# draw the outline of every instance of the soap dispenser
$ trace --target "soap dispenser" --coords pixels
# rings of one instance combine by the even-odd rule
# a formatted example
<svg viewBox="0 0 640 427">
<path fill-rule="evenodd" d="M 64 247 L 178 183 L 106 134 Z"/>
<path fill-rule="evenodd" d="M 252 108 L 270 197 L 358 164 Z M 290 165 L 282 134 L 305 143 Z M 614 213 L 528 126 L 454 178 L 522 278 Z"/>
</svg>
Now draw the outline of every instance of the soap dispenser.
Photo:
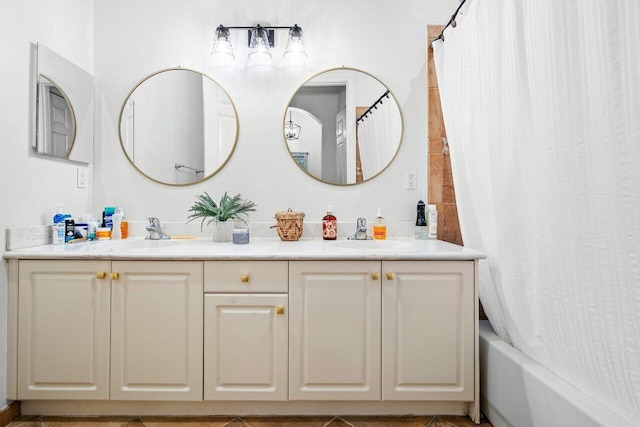
<svg viewBox="0 0 640 427">
<path fill-rule="evenodd" d="M 337 219 L 332 213 L 332 207 L 333 206 L 329 205 L 327 210 L 327 214 L 323 217 L 322 222 L 322 235 L 324 240 L 336 240 L 337 236 Z"/>
<path fill-rule="evenodd" d="M 387 232 L 387 228 L 384 222 L 384 218 L 382 217 L 381 208 L 378 208 L 376 220 L 375 224 L 373 226 L 373 239 L 380 240 L 386 240 Z"/>
</svg>

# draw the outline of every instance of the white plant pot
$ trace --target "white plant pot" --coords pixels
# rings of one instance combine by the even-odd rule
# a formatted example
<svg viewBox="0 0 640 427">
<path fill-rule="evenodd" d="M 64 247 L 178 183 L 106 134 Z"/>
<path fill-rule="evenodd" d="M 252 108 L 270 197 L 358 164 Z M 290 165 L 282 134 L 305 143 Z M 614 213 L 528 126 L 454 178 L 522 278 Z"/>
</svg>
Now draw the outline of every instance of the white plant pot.
<svg viewBox="0 0 640 427">
<path fill-rule="evenodd" d="M 225 222 L 215 221 L 211 223 L 213 227 L 212 238 L 213 242 L 230 242 L 232 241 L 234 222 L 231 218 Z"/>
</svg>

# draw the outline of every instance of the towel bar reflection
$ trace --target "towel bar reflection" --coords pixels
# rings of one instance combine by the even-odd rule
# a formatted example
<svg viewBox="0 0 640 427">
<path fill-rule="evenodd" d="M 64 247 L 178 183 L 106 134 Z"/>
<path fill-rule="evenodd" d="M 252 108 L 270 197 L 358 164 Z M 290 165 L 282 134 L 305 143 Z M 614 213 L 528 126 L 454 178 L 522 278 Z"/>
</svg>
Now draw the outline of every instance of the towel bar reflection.
<svg viewBox="0 0 640 427">
<path fill-rule="evenodd" d="M 197 169 L 189 166 L 177 163 L 174 166 L 176 170 L 185 169 L 193 170 L 196 174 L 205 172 L 204 171 L 204 170 Z"/>
</svg>

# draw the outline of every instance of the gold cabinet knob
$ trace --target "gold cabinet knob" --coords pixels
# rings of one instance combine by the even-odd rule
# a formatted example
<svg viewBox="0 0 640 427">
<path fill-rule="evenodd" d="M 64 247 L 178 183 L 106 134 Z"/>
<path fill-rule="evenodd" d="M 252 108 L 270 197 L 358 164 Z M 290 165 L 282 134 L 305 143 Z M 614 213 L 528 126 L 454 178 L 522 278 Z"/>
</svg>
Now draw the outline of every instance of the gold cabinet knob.
<svg viewBox="0 0 640 427">
<path fill-rule="evenodd" d="M 96 275 L 97 279 L 105 279 L 106 277 L 106 272 L 97 272 Z"/>
<path fill-rule="evenodd" d="M 379 280 L 379 273 L 377 272 L 373 272 L 371 275 L 372 279 L 375 280 Z"/>
<path fill-rule="evenodd" d="M 111 273 L 111 275 L 110 276 L 112 280 L 118 280 L 119 278 L 119 273 L 115 272 L 116 273 Z"/>
<path fill-rule="evenodd" d="M 392 272 L 388 272 L 387 271 L 386 276 L 388 280 L 393 280 L 394 278 L 394 273 Z"/>
<path fill-rule="evenodd" d="M 284 314 L 284 306 L 278 305 L 280 306 L 276 306 L 276 314 L 280 315 L 283 314 Z"/>
<path fill-rule="evenodd" d="M 249 276 L 248 274 L 244 274 L 240 276 L 240 278 L 241 282 L 245 283 L 249 282 Z"/>
</svg>

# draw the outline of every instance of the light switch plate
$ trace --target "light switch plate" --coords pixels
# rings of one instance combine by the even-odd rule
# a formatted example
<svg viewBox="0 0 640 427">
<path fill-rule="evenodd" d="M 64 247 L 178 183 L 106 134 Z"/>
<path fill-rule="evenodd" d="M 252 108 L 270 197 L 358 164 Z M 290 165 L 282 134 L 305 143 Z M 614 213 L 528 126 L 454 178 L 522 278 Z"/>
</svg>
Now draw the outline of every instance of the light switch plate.
<svg viewBox="0 0 640 427">
<path fill-rule="evenodd" d="M 77 169 L 77 188 L 87 188 L 88 176 L 88 172 L 87 168 L 79 167 Z"/>
</svg>

